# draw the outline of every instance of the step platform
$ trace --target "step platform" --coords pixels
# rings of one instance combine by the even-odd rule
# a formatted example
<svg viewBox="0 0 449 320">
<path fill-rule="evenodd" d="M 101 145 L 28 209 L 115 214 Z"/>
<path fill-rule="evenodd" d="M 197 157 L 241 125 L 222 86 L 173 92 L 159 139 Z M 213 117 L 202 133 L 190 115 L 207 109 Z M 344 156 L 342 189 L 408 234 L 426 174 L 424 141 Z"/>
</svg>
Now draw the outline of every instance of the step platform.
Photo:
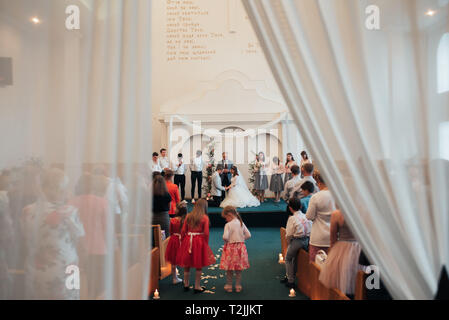
<svg viewBox="0 0 449 320">
<path fill-rule="evenodd" d="M 276 228 L 285 227 L 289 216 L 287 212 L 287 203 L 283 200 L 277 203 L 272 199 L 266 199 L 266 201 L 257 207 L 241 208 L 237 208 L 237 210 L 240 214 L 245 224 L 248 228 L 255 227 L 271 227 Z M 223 228 L 226 222 L 224 218 L 221 217 L 222 208 L 209 207 L 208 212 L 211 228 Z M 189 199 L 188 202 L 188 212 L 191 212 L 193 205 Z"/>
</svg>

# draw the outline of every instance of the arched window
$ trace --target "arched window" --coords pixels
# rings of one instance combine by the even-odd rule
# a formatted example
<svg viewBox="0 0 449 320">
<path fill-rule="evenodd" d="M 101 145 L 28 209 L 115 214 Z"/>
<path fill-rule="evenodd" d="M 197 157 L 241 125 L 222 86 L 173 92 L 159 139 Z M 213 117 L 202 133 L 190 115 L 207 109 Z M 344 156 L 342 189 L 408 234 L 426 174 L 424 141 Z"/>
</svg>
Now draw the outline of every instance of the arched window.
<svg viewBox="0 0 449 320">
<path fill-rule="evenodd" d="M 439 44 L 438 48 L 437 57 L 437 79 L 438 93 L 443 93 L 449 91 L 449 33 L 445 33 L 442 37 Z"/>
</svg>

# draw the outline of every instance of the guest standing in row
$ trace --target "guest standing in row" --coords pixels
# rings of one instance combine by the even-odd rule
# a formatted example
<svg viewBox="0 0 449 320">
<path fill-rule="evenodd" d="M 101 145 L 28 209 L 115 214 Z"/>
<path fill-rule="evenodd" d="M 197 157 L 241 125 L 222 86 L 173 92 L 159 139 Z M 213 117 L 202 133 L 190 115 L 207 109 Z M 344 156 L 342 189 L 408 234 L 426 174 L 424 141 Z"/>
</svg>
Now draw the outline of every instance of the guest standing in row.
<svg viewBox="0 0 449 320">
<path fill-rule="evenodd" d="M 160 168 L 159 159 L 158 161 L 159 154 L 157 152 L 153 152 L 152 157 L 152 161 L 151 165 L 152 173 L 157 173 L 161 174 L 162 170 L 161 166 Z"/>
<path fill-rule="evenodd" d="M 265 201 L 265 192 L 268 188 L 268 182 L 266 170 L 265 156 L 263 152 L 260 152 L 257 158 L 256 159 L 254 173 L 255 171 L 255 177 L 254 188 L 257 192 L 257 197 L 261 204 Z"/>
<path fill-rule="evenodd" d="M 306 151 L 302 151 L 301 154 L 300 168 L 302 168 L 304 164 L 310 163 L 311 165 L 311 161 L 310 161 Z M 301 178 L 305 177 L 303 176 L 303 172 L 301 170 Z"/>
<path fill-rule="evenodd" d="M 165 236 L 168 237 L 169 233 L 169 222 L 170 224 L 169 212 L 172 199 L 168 191 L 167 185 L 165 179 L 160 175 L 158 175 L 153 178 L 153 218 L 152 225 L 160 225 L 162 230 L 165 232 Z"/>
<path fill-rule="evenodd" d="M 179 152 L 177 159 L 177 161 L 173 164 L 174 176 L 174 182 L 178 187 L 180 191 L 181 200 L 185 200 L 185 186 L 186 182 L 185 178 L 186 166 L 183 159 L 183 154 Z"/>
<path fill-rule="evenodd" d="M 359 259 L 361 251 L 361 247 L 353 235 L 342 214 L 338 209 L 332 213 L 331 219 L 330 236 L 330 248 L 328 256 L 320 272 L 319 281 L 323 283 L 327 288 L 336 288 L 340 290 L 345 294 L 349 296 L 354 295 L 355 289 L 356 276 L 359 269 Z"/>
<path fill-rule="evenodd" d="M 294 165 L 297 165 L 296 161 L 295 161 L 292 153 L 287 153 L 287 157 L 285 165 L 285 179 L 284 183 L 287 183 L 293 176 L 293 174 L 291 170 Z M 288 199 L 287 200 L 288 202 Z"/>
<path fill-rule="evenodd" d="M 317 183 L 313 177 L 314 167 L 312 163 L 305 163 L 301 168 L 301 175 L 302 177 L 300 181 L 294 185 L 293 190 L 291 193 L 291 196 L 300 198 L 304 197 L 304 194 L 302 194 L 301 187 L 304 183 L 308 181 L 312 183 L 314 185 L 314 189 L 313 193 L 317 193 L 319 190 Z"/>
<path fill-rule="evenodd" d="M 68 178 L 61 170 L 53 168 L 45 171 L 41 178 L 41 184 L 42 194 L 40 199 L 23 209 L 22 220 L 23 232 L 25 237 L 26 245 L 25 282 L 27 299 L 58 300 L 80 300 L 80 290 L 71 290 L 66 286 L 67 279 L 66 268 L 71 265 L 79 265 L 79 258 L 77 249 L 80 239 L 86 234 L 80 220 L 77 207 L 66 204 L 69 182 Z"/>
<path fill-rule="evenodd" d="M 313 224 L 310 238 L 309 255 L 310 262 L 315 262 L 315 257 L 318 251 L 322 250 L 327 253 L 330 245 L 330 221 L 332 212 L 336 209 L 334 200 L 332 194 L 328 189 L 320 173 L 316 171 L 314 174 L 314 178 L 318 185 L 320 191 L 311 197 L 306 215 L 307 219 L 313 221 Z"/>
<path fill-rule="evenodd" d="M 299 168 L 296 164 L 291 167 L 292 178 L 286 182 L 284 190 L 285 191 L 284 196 L 284 200 L 287 201 L 293 196 L 293 192 L 295 188 L 299 183 L 301 179 L 299 175 Z"/>
<path fill-rule="evenodd" d="M 177 185 L 173 183 L 173 171 L 170 169 L 164 169 L 164 177 L 166 181 L 168 191 L 170 195 L 172 200 L 170 205 L 169 214 L 172 217 L 175 213 L 176 209 L 176 205 L 181 201 L 180 199 L 179 190 Z"/>
<path fill-rule="evenodd" d="M 81 242 L 87 255 L 86 261 L 81 261 L 81 265 L 86 271 L 88 286 L 88 295 L 89 299 L 96 299 L 105 289 L 103 273 L 106 262 L 107 253 L 106 236 L 109 220 L 109 224 L 113 223 L 112 219 L 113 215 L 109 211 L 109 205 L 107 199 L 103 197 L 95 195 L 95 188 L 97 177 L 90 174 L 86 173 L 81 176 L 75 189 L 76 196 L 69 201 L 69 204 L 77 208 L 79 213 L 79 216 L 85 231 L 85 236 Z"/>
<path fill-rule="evenodd" d="M 195 185 L 197 185 L 198 191 L 198 198 L 201 198 L 202 190 L 202 182 L 203 178 L 202 173 L 204 166 L 204 162 L 202 158 L 202 151 L 198 150 L 196 153 L 196 157 L 192 160 L 191 171 L 191 191 L 192 203 L 195 203 Z"/>
<path fill-rule="evenodd" d="M 170 163 L 169 159 L 167 155 L 167 150 L 164 148 L 163 147 L 160 151 L 160 156 L 158 160 L 159 161 L 159 165 L 161 169 L 161 174 L 164 175 L 165 173 L 165 169 L 170 169 Z"/>
<path fill-rule="evenodd" d="M 288 209 L 290 216 L 288 219 L 286 227 L 286 238 L 288 245 L 285 262 L 286 272 L 286 277 L 281 282 L 285 283 L 288 288 L 295 288 L 295 280 L 297 260 L 297 254 L 301 248 L 307 251 L 309 240 L 309 238 L 313 222 L 309 221 L 301 210 L 301 203 L 299 199 L 295 198 L 291 198 L 288 203 Z"/>
<path fill-rule="evenodd" d="M 270 187 L 270 191 L 274 192 L 275 196 L 275 202 L 280 202 L 281 193 L 284 189 L 284 186 L 282 177 L 284 170 L 283 166 L 281 166 L 280 161 L 278 157 L 274 157 L 273 162 L 271 167 L 271 171 L 272 175 L 271 176 Z"/>
</svg>

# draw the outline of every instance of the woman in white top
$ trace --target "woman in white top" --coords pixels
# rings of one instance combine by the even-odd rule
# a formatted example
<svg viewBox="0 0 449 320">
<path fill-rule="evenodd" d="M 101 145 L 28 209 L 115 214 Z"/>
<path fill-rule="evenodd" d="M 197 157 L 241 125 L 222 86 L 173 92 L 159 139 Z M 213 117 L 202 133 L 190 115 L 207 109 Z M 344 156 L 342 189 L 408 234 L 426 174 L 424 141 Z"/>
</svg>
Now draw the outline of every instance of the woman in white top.
<svg viewBox="0 0 449 320">
<path fill-rule="evenodd" d="M 225 199 L 221 202 L 220 207 L 232 206 L 241 208 L 246 207 L 256 207 L 260 205 L 260 203 L 258 199 L 252 195 L 247 186 L 244 180 L 240 175 L 237 167 L 232 165 L 231 169 L 231 173 L 233 177 L 231 179 L 231 186 L 226 187 L 227 193 Z"/>
<path fill-rule="evenodd" d="M 241 281 L 241 271 L 249 268 L 249 264 L 247 250 L 245 244 L 245 240 L 249 239 L 251 235 L 241 218 L 235 207 L 228 206 L 223 209 L 222 216 L 227 222 L 224 229 L 223 240 L 225 241 L 219 269 L 226 270 L 227 281 L 224 287 L 225 291 L 232 292 L 232 284 L 233 272 L 235 271 L 236 284 L 235 286 L 236 292 L 240 292 L 242 290 Z"/>
<path fill-rule="evenodd" d="M 307 219 L 313 221 L 313 224 L 311 232 L 309 250 L 309 261 L 314 262 L 317 251 L 322 250 L 327 253 L 330 246 L 330 221 L 332 212 L 336 210 L 335 202 L 323 179 L 318 171 L 314 172 L 313 177 L 316 181 L 320 191 L 311 197 L 306 214 Z"/>
</svg>

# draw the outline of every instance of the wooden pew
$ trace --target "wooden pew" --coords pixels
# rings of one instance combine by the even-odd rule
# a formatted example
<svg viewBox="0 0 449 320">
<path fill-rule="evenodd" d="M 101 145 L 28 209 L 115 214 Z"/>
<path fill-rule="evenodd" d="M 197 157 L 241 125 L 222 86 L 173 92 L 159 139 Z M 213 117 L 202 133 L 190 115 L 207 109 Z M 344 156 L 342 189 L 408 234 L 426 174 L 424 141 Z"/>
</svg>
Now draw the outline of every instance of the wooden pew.
<svg viewBox="0 0 449 320">
<path fill-rule="evenodd" d="M 329 300 L 350 300 L 345 294 L 338 289 L 334 288 L 330 289 L 329 290 Z"/>
<path fill-rule="evenodd" d="M 310 281 L 310 269 L 309 256 L 307 252 L 303 249 L 300 249 L 297 256 L 297 271 L 296 275 L 298 279 L 298 290 L 305 294 L 305 295 L 310 297 L 311 284 Z"/>
<path fill-rule="evenodd" d="M 286 229 L 282 227 L 280 229 L 281 248 L 281 252 L 284 259 L 284 261 L 285 261 L 287 250 L 288 244 L 286 238 Z"/>
<path fill-rule="evenodd" d="M 150 278 L 148 291 L 148 295 L 151 297 L 156 289 L 159 289 L 160 267 L 160 259 L 159 261 L 160 255 L 159 248 L 155 247 L 156 248 L 153 248 L 149 254 L 151 257 Z"/>
<path fill-rule="evenodd" d="M 167 239 L 163 241 L 162 238 L 161 226 L 159 225 L 152 225 L 153 229 L 154 247 L 155 247 L 159 248 L 160 258 L 159 256 L 160 266 L 160 278 L 161 280 L 165 278 L 170 275 L 172 271 L 171 270 L 172 267 L 170 263 L 165 260 L 165 250 L 168 243 L 168 237 Z"/>
<path fill-rule="evenodd" d="M 319 277 L 321 269 L 315 262 L 311 262 L 313 263 L 310 263 L 310 279 L 311 283 L 310 298 L 312 300 L 329 300 L 329 289 L 324 286 L 319 280 Z"/>
<path fill-rule="evenodd" d="M 366 300 L 366 286 L 365 284 L 367 276 L 364 271 L 360 270 L 359 270 L 357 274 L 355 287 L 355 291 L 354 300 Z"/>
</svg>

